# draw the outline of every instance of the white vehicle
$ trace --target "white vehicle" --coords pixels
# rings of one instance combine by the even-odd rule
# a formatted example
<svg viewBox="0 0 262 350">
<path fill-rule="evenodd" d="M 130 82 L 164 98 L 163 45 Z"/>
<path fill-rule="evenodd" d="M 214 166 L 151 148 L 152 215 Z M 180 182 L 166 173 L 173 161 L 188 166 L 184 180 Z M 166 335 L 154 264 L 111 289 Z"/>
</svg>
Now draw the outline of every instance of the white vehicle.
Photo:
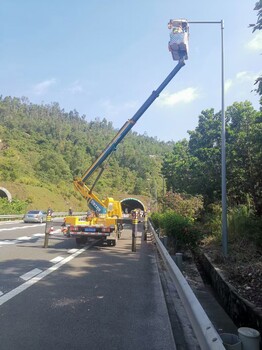
<svg viewBox="0 0 262 350">
<path fill-rule="evenodd" d="M 39 223 L 46 222 L 47 211 L 35 210 L 30 210 L 24 215 L 23 219 L 24 223 Z"/>
</svg>

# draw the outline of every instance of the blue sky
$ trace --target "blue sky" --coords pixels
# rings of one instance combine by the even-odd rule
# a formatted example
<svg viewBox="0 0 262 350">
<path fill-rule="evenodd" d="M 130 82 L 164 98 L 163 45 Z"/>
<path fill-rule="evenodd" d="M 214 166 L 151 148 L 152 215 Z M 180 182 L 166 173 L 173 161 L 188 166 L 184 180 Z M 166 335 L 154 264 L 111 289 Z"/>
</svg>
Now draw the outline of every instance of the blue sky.
<svg viewBox="0 0 262 350">
<path fill-rule="evenodd" d="M 253 33 L 248 24 L 257 22 L 257 12 L 253 10 L 256 0 L 185 1 L 165 0 L 41 0 L 0 0 L 1 9 L 0 14 L 0 93 L 4 96 L 20 97 L 25 96 L 33 103 L 42 104 L 56 102 L 67 112 L 74 109 L 89 120 L 106 118 L 116 128 L 120 128 L 126 120 L 131 118 L 137 110 L 166 77 L 177 63 L 173 61 L 167 47 L 169 36 L 167 24 L 170 18 L 184 18 L 190 21 L 224 21 L 225 93 L 225 107 L 237 102 L 248 100 L 252 102 L 254 108 L 259 109 L 259 97 L 252 91 L 254 81 L 261 73 L 262 32 Z M 199 116 L 202 110 L 212 108 L 217 112 L 221 110 L 221 53 L 220 24 L 190 24 L 189 58 L 185 65 L 160 96 L 139 120 L 132 130 L 164 141 L 188 139 L 188 130 L 193 130 L 197 125 Z"/>
</svg>

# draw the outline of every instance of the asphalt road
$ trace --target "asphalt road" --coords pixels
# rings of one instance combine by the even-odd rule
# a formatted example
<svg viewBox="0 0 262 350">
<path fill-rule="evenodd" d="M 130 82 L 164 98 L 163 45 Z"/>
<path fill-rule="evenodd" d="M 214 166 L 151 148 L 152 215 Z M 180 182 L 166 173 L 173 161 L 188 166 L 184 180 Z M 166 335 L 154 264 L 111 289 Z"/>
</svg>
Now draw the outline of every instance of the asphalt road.
<svg viewBox="0 0 262 350">
<path fill-rule="evenodd" d="M 43 248 L 44 240 L 44 224 L 25 224 L 17 221 L 16 223 L 0 223 L 0 349 L 13 350 L 72 349 L 109 350 L 113 349 L 122 350 L 155 350 L 176 349 L 158 273 L 154 245 L 137 238 L 137 251 L 132 253 L 131 230 L 126 228 L 115 247 L 90 245 L 77 249 L 74 240 L 63 237 L 59 230 L 55 230 L 49 241 L 49 248 Z"/>
</svg>

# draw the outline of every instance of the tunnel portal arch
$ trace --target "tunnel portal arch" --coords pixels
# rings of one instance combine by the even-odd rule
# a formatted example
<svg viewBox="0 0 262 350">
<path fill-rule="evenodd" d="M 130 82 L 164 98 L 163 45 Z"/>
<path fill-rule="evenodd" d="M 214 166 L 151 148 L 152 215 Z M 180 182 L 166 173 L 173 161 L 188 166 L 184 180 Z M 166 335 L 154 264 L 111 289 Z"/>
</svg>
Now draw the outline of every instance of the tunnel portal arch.
<svg viewBox="0 0 262 350">
<path fill-rule="evenodd" d="M 4 187 L 0 187 L 0 198 L 7 198 L 10 203 L 12 201 L 12 197 L 10 192 L 6 189 Z"/>
<path fill-rule="evenodd" d="M 143 211 L 146 211 L 145 205 L 138 199 L 136 198 L 126 198 L 121 201 L 121 205 L 123 213 L 128 214 L 130 214 L 132 210 L 137 209 L 139 209 Z"/>
</svg>

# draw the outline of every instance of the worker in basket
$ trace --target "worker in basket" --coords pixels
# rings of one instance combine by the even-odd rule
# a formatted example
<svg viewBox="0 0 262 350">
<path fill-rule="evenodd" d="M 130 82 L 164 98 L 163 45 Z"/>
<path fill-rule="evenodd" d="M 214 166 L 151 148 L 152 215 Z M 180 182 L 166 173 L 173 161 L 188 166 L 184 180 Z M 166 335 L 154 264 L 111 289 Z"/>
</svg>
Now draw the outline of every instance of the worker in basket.
<svg viewBox="0 0 262 350">
<path fill-rule="evenodd" d="M 170 40 L 168 44 L 169 51 L 171 52 L 173 59 L 177 61 L 182 60 L 187 60 L 188 58 L 188 39 L 189 31 L 188 22 L 185 20 L 173 20 L 171 19 L 168 23 L 168 28 L 170 31 Z"/>
</svg>

